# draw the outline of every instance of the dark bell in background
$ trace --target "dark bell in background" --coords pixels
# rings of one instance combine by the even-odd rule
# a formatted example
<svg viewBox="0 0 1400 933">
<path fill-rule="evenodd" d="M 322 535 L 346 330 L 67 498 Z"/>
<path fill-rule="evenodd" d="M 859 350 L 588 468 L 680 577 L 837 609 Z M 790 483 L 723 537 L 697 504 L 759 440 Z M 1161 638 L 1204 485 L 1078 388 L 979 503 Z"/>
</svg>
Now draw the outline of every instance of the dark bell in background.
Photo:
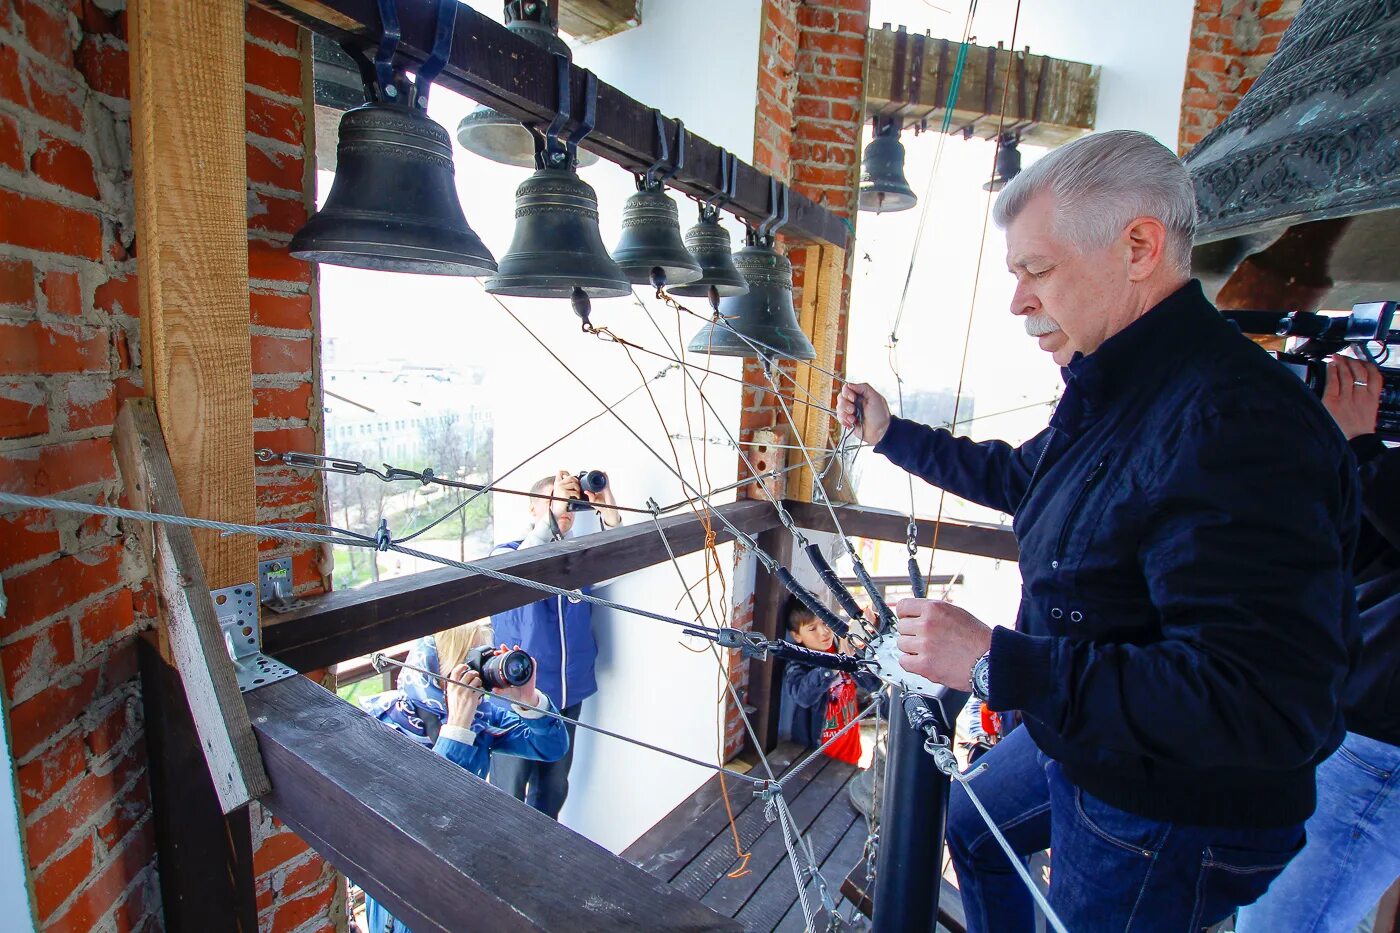
<svg viewBox="0 0 1400 933">
<path fill-rule="evenodd" d="M 907 210 L 915 206 L 918 200 L 908 183 L 904 173 L 905 149 L 899 139 L 900 131 L 898 120 L 881 120 L 876 118 L 875 137 L 864 151 L 857 204 L 860 210 L 881 213 Z"/>
<path fill-rule="evenodd" d="M 1021 155 L 1018 148 L 1019 139 L 1013 134 L 1008 133 L 1002 136 L 996 155 L 995 164 L 995 173 L 993 179 L 983 185 L 983 190 L 994 192 L 998 192 L 1021 171 Z"/>
</svg>

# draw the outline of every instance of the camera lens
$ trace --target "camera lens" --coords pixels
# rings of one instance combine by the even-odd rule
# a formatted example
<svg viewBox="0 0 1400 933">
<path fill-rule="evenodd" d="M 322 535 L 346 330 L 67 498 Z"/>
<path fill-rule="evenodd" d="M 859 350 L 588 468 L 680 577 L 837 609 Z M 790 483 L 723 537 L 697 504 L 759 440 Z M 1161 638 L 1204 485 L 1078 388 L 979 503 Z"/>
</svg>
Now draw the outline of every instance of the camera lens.
<svg viewBox="0 0 1400 933">
<path fill-rule="evenodd" d="M 580 474 L 579 480 L 583 490 L 597 494 L 606 488 L 608 483 L 606 474 L 602 471 L 598 470 L 590 470 Z"/>
<path fill-rule="evenodd" d="M 534 660 L 523 650 L 513 649 L 493 656 L 486 666 L 489 673 L 484 675 L 484 679 L 491 681 L 493 688 L 509 686 L 517 686 L 528 682 L 534 671 Z"/>
</svg>

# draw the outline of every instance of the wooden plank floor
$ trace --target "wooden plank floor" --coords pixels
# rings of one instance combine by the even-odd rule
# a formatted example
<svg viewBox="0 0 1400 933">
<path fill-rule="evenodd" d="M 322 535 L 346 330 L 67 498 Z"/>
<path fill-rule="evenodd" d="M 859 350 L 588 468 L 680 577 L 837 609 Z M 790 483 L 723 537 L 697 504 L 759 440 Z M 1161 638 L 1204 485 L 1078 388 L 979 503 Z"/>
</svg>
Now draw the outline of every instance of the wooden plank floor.
<svg viewBox="0 0 1400 933">
<path fill-rule="evenodd" d="M 805 925 L 792 866 L 787 857 L 779 823 L 767 821 L 762 803 L 753 796 L 751 785 L 727 779 L 727 796 L 741 844 L 750 855 L 745 874 L 732 878 L 728 875 L 740 868 L 718 775 L 707 782 L 622 853 L 624 858 L 753 931 L 801 931 Z M 845 914 L 851 909 L 840 893 L 842 882 L 862 857 L 867 832 L 865 820 L 849 801 L 847 786 L 859 769 L 822 755 L 785 782 L 785 796 L 795 824 L 810 842 L 830 891 Z M 775 773 L 781 776 L 806 756 L 806 750 L 785 744 L 768 756 Z M 809 881 L 805 892 L 819 929 L 825 929 L 825 917 L 815 885 Z"/>
</svg>

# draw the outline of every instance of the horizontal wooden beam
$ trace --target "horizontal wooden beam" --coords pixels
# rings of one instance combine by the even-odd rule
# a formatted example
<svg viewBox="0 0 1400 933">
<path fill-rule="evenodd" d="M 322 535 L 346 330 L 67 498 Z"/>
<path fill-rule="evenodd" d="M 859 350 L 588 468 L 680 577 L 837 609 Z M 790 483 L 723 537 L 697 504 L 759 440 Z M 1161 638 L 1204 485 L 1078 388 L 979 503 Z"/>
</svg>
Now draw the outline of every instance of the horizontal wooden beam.
<svg viewBox="0 0 1400 933">
<path fill-rule="evenodd" d="M 643 10 L 641 0 L 559 0 L 558 20 L 561 30 L 570 37 L 583 42 L 591 42 L 626 31 L 641 24 Z"/>
<path fill-rule="evenodd" d="M 944 519 L 937 534 L 937 546 L 942 550 L 1013 561 L 1019 559 L 1015 535 L 1009 527 L 971 524 Z M 905 542 L 908 520 L 907 514 L 891 510 L 852 505 L 836 505 L 835 510 L 845 534 L 878 540 Z M 836 528 L 824 505 L 788 500 L 787 507 L 795 522 L 802 528 L 835 533 Z M 920 546 L 929 547 L 933 545 L 937 522 L 929 519 L 917 519 L 917 541 Z"/>
<path fill-rule="evenodd" d="M 557 112 L 555 65 L 550 54 L 465 5 L 458 5 L 450 61 L 436 82 L 529 124 L 547 124 Z M 652 108 L 604 82 L 598 81 L 596 125 L 581 146 L 631 171 L 642 171 L 656 162 L 659 151 Z M 338 40 L 364 46 L 376 45 L 380 30 L 376 0 L 254 0 L 257 4 Z M 844 220 L 797 192 L 789 192 L 789 220 L 782 233 L 797 239 L 847 246 L 850 230 Z M 719 192 L 721 149 L 700 136 L 688 135 L 685 166 L 667 183 L 678 190 L 704 199 Z M 437 5 L 435 0 L 397 0 L 402 39 L 397 53 L 411 68 L 425 60 L 433 43 Z M 764 220 L 770 212 L 769 177 L 746 163 L 739 162 L 737 195 L 725 208 L 753 224 Z M 576 104 L 583 101 L 584 71 L 571 65 L 571 97 Z M 664 119 L 668 140 L 676 139 L 676 120 Z"/>
<path fill-rule="evenodd" d="M 263 651 L 300 670 L 316 669 L 371 653 L 430 633 L 527 604 L 541 598 L 538 590 L 455 569 L 445 568 L 313 597 L 300 609 L 264 620 Z M 484 559 L 481 563 L 496 570 L 562 587 L 575 588 L 653 566 L 669 559 L 650 521 Z M 1018 557 L 1014 536 L 1009 529 L 944 521 L 937 541 L 941 549 L 1011 560 Z M 847 534 L 903 542 L 908 516 L 893 511 L 850 505 L 836 507 Z M 743 499 L 717 507 L 741 531 L 754 537 L 779 526 L 776 510 L 769 502 Z M 673 551 L 679 556 L 699 551 L 705 547 L 705 528 L 692 514 L 664 518 L 660 524 Z M 835 531 L 825 507 L 787 499 L 786 506 L 799 526 L 815 530 Z M 918 520 L 918 541 L 923 547 L 932 545 L 934 521 Z M 718 543 L 733 540 L 723 524 L 714 523 Z"/>
<path fill-rule="evenodd" d="M 955 101 L 950 129 L 992 139 L 997 134 L 1004 95 L 1006 110 L 1004 130 L 1018 132 L 1023 141 L 1038 146 L 1056 147 L 1094 130 L 1100 77 L 1099 66 L 989 46 L 969 45 Z M 866 100 L 866 116 L 899 117 L 904 126 L 940 125 L 945 115 L 960 42 L 909 33 L 902 27 L 869 31 Z"/>
<path fill-rule="evenodd" d="M 304 608 L 264 621 L 263 650 L 298 670 L 311 670 L 359 656 L 424 635 L 536 601 L 542 597 L 538 590 L 449 567 L 313 597 Z M 645 521 L 581 538 L 575 538 L 484 559 L 481 564 L 503 572 L 562 587 L 575 588 L 658 564 L 668 559 L 652 522 Z M 716 508 L 738 528 L 751 536 L 778 525 L 776 510 L 768 502 L 741 500 Z M 689 513 L 666 518 L 659 522 L 672 549 L 679 557 L 705 548 L 705 528 Z M 718 544 L 733 540 L 727 529 L 717 521 L 714 526 Z"/>
<path fill-rule="evenodd" d="M 400 920 L 415 930 L 572 931 L 657 930 L 738 931 L 741 927 L 588 840 L 390 729 L 306 678 L 295 677 L 251 691 L 246 698 L 273 789 L 259 801 Z"/>
</svg>

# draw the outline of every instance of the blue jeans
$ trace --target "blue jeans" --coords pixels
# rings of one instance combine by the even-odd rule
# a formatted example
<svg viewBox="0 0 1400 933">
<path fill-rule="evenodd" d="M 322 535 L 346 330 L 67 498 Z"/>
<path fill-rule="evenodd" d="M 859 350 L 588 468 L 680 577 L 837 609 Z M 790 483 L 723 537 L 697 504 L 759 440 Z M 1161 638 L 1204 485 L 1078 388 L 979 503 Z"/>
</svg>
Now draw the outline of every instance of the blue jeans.
<svg viewBox="0 0 1400 933">
<path fill-rule="evenodd" d="M 569 748 L 562 758 L 554 762 L 545 762 L 503 754 L 493 757 L 488 781 L 556 821 L 568 794 L 568 778 L 574 754 L 575 725 L 566 722 L 565 726 L 569 740 Z M 567 719 L 578 720 L 582 709 L 582 701 L 560 711 Z"/>
<path fill-rule="evenodd" d="M 987 768 L 971 785 L 1015 851 L 1024 856 L 1051 847 L 1050 905 L 1071 932 L 1196 933 L 1259 897 L 1304 842 L 1301 824 L 1282 829 L 1225 829 L 1155 821 L 1122 811 L 1071 785 L 1056 762 L 1041 753 L 1024 728 L 1018 728 L 977 762 Z M 1034 902 L 960 784 L 953 784 L 946 836 L 962 894 L 969 933 L 1017 933 L 1034 930 Z"/>
<path fill-rule="evenodd" d="M 1318 768 L 1318 809 L 1306 825 L 1308 841 L 1302 853 L 1285 870 L 1256 904 L 1239 912 L 1236 927 L 1238 933 L 1262 933 L 1285 930 L 1301 933 L 1350 933 L 1371 910 L 1390 884 L 1400 875 L 1400 747 L 1350 732 L 1339 749 Z"/>
</svg>

